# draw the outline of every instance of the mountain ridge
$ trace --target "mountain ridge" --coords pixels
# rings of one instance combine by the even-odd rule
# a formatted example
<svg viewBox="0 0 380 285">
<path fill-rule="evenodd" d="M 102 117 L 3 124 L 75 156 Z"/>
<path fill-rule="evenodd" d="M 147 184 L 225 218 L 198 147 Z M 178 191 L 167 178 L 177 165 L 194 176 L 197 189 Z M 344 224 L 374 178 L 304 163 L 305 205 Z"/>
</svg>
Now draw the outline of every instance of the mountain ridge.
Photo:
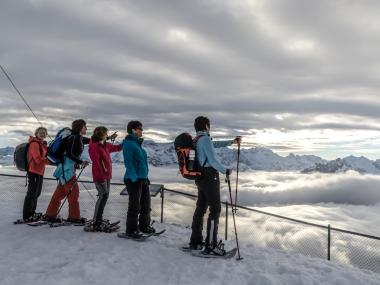
<svg viewBox="0 0 380 285">
<path fill-rule="evenodd" d="M 286 156 L 281 156 L 270 149 L 265 147 L 254 147 L 256 148 L 241 149 L 240 160 L 240 170 L 245 171 L 253 170 L 274 171 L 299 171 L 303 173 L 321 172 L 322 173 L 340 173 L 352 170 L 365 174 L 380 174 L 380 159 L 373 161 L 363 156 L 359 157 L 351 155 L 344 158 L 340 158 L 333 160 L 326 160 L 320 157 L 313 155 L 298 155 L 290 153 Z M 144 143 L 144 147 L 147 152 L 149 164 L 159 167 L 172 167 L 178 165 L 173 143 L 157 143 L 153 141 L 147 140 Z M 220 161 L 229 168 L 236 168 L 237 153 L 236 149 L 229 147 L 215 148 L 216 154 Z M 0 148 L 0 165 L 13 165 L 13 157 L 14 147 Z M 123 155 L 121 151 L 117 153 L 112 153 L 111 156 L 113 163 L 123 163 Z M 88 148 L 86 145 L 83 154 L 83 158 L 89 160 Z"/>
</svg>

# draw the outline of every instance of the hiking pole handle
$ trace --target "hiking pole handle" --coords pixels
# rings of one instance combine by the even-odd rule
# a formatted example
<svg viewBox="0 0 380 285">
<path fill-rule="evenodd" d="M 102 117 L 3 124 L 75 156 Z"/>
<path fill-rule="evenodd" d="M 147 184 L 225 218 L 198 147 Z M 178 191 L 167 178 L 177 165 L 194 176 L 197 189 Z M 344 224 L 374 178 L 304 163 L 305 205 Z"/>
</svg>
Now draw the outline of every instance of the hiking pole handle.
<svg viewBox="0 0 380 285">
<path fill-rule="evenodd" d="M 238 144 L 239 145 L 240 145 L 242 140 L 242 136 L 236 136 L 234 140 L 234 143 Z"/>
</svg>

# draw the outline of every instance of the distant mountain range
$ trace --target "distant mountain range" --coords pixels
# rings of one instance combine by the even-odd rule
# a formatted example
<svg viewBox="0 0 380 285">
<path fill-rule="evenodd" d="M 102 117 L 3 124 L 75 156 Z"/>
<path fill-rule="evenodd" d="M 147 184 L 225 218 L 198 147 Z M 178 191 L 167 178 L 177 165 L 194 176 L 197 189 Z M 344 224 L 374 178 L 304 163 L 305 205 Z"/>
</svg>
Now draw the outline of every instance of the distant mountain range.
<svg viewBox="0 0 380 285">
<path fill-rule="evenodd" d="M 349 156 L 345 158 L 329 161 L 313 155 L 300 155 L 290 154 L 284 157 L 274 153 L 271 149 L 262 147 L 257 147 L 248 149 L 241 149 L 240 162 L 240 168 L 242 171 L 253 170 L 276 171 L 300 171 L 303 173 L 319 172 L 324 173 L 339 173 L 353 170 L 361 173 L 380 174 L 380 160 L 373 161 L 365 157 L 361 157 Z M 143 143 L 148 155 L 149 164 L 159 167 L 176 167 L 177 161 L 173 143 L 156 143 L 148 140 Z M 223 164 L 230 168 L 236 168 L 237 153 L 236 149 L 226 147 L 216 149 L 217 156 Z M 5 148 L 0 148 L 0 165 L 13 165 L 13 147 L 7 147 Z M 121 152 L 111 154 L 113 163 L 123 163 L 123 156 Z M 85 159 L 89 159 L 87 146 L 82 156 Z"/>
</svg>

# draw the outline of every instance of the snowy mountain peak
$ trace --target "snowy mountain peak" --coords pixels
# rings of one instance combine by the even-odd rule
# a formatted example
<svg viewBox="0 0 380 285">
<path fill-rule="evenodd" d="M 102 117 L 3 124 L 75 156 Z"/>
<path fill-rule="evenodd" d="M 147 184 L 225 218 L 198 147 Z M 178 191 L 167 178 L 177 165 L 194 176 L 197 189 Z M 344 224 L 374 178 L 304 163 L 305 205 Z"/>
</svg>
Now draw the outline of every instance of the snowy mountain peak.
<svg viewBox="0 0 380 285">
<path fill-rule="evenodd" d="M 277 154 L 270 149 L 265 147 L 256 147 L 247 149 L 245 148 L 241 149 L 240 162 L 240 167 L 241 171 L 250 170 L 277 171 L 301 171 L 305 173 L 317 172 L 332 173 L 344 172 L 349 170 L 353 170 L 362 173 L 380 174 L 380 159 L 373 161 L 363 156 L 357 157 L 352 155 L 334 160 L 328 161 L 314 155 L 299 155 L 291 153 L 285 157 Z M 149 163 L 155 166 L 177 166 L 177 158 L 175 152 L 173 143 L 157 143 L 151 140 L 146 140 L 143 145 L 147 152 Z M 221 148 L 216 148 L 216 153 L 220 161 L 229 168 L 236 168 L 237 154 L 237 150 L 229 147 L 223 147 Z M 13 165 L 13 147 L 7 147 L 5 148 L 0 148 L 0 164 L 5 165 Z M 111 154 L 113 163 L 123 163 L 123 154 L 120 152 Z M 87 145 L 83 154 L 83 159 L 89 159 Z"/>
<path fill-rule="evenodd" d="M 380 174 L 380 160 L 373 161 L 363 156 L 358 157 L 351 155 L 342 159 L 341 158 L 323 163 L 318 163 L 314 166 L 310 168 L 305 169 L 301 172 L 306 173 L 316 172 L 329 173 L 338 173 L 345 172 L 349 170 L 353 170 L 362 173 Z"/>
</svg>

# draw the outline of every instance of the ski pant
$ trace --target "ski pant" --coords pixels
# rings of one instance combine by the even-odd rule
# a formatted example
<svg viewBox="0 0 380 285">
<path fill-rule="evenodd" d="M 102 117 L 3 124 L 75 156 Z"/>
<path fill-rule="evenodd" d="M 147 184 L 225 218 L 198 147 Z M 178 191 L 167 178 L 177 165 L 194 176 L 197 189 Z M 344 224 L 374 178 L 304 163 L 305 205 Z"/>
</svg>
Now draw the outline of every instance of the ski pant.
<svg viewBox="0 0 380 285">
<path fill-rule="evenodd" d="M 27 173 L 28 179 L 28 189 L 24 200 L 23 211 L 23 219 L 25 220 L 33 216 L 36 210 L 38 197 L 40 196 L 43 182 L 43 176 L 41 175 L 30 172 Z"/>
<path fill-rule="evenodd" d="M 59 208 L 61 204 L 61 201 L 67 197 L 68 204 L 69 210 L 68 218 L 73 219 L 80 219 L 80 211 L 78 199 L 79 199 L 79 188 L 77 182 L 77 178 L 75 176 L 63 185 L 58 183 L 57 187 L 52 197 L 46 212 L 46 216 L 53 218 L 57 218 Z"/>
<path fill-rule="evenodd" d="M 95 182 L 95 185 L 98 192 L 98 198 L 95 207 L 94 218 L 92 219 L 96 222 L 101 222 L 103 218 L 103 214 L 105 206 L 109 196 L 110 188 L 110 180 L 107 180 L 103 182 Z"/>
<path fill-rule="evenodd" d="M 221 210 L 220 197 L 220 183 L 218 171 L 211 167 L 205 167 L 202 173 L 203 173 L 202 178 L 195 180 L 198 190 L 198 196 L 196 204 L 196 208 L 193 216 L 192 229 L 192 234 L 190 239 L 190 243 L 195 244 L 199 244 L 203 242 L 203 237 L 202 233 L 203 227 L 203 218 L 209 206 L 209 214 L 207 222 L 207 232 L 205 242 L 206 246 L 216 246 L 218 239 L 217 237 L 218 233 L 219 218 Z"/>
<path fill-rule="evenodd" d="M 131 233 L 137 230 L 145 228 L 149 226 L 151 219 L 150 215 L 151 211 L 151 199 L 149 190 L 149 186 L 147 181 L 140 181 L 132 182 L 129 178 L 124 180 L 129 196 L 129 202 L 127 215 L 126 228 L 126 233 Z"/>
</svg>

